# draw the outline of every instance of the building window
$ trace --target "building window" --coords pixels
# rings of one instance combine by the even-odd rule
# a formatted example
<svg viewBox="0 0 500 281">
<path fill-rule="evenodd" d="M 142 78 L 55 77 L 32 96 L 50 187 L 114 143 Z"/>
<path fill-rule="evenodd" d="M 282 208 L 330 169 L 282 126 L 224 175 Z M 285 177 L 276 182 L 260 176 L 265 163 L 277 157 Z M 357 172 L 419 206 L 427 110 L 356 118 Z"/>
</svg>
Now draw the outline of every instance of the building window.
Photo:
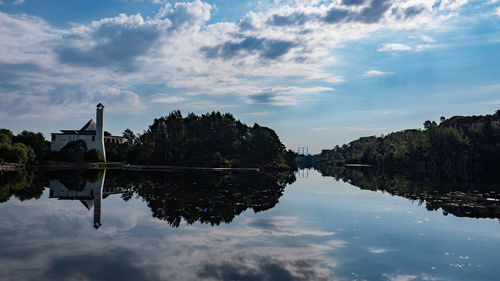
<svg viewBox="0 0 500 281">
<path fill-rule="evenodd" d="M 95 136 L 92 136 L 92 142 L 95 142 Z"/>
<path fill-rule="evenodd" d="M 54 135 L 52 135 L 52 141 L 55 141 L 56 140 L 56 136 Z"/>
</svg>

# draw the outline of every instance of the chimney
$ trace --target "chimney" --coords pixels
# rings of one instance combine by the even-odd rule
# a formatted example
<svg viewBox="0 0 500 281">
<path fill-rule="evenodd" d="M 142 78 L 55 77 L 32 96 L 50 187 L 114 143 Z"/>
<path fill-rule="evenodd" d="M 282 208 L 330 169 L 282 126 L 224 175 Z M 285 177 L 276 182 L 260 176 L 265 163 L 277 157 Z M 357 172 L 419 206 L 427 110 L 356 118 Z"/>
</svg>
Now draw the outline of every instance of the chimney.
<svg viewBox="0 0 500 281">
<path fill-rule="evenodd" d="M 104 107 L 100 102 L 97 106 L 96 111 L 96 146 L 98 150 L 102 153 L 104 158 L 104 162 L 106 162 L 106 157 L 104 141 L 104 132 L 103 125 L 104 111 Z"/>
</svg>

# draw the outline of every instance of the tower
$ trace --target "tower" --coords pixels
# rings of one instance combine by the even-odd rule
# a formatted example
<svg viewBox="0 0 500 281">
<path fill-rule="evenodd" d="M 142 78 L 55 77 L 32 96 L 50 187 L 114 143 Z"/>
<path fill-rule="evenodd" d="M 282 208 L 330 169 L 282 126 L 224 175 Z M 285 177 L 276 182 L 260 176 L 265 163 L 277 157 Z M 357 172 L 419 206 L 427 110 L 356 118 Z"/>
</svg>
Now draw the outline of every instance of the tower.
<svg viewBox="0 0 500 281">
<path fill-rule="evenodd" d="M 97 150 L 98 150 L 102 153 L 104 158 L 104 162 L 106 162 L 106 156 L 104 142 L 104 136 L 103 121 L 104 107 L 100 102 L 97 106 L 96 111 L 96 144 Z"/>
</svg>

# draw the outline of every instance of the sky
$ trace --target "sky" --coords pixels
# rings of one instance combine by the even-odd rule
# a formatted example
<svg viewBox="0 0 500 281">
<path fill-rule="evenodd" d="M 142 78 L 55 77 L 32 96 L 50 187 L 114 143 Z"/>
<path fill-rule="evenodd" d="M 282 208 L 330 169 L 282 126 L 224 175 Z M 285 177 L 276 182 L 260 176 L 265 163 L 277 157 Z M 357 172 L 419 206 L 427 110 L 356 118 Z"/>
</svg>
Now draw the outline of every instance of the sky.
<svg viewBox="0 0 500 281">
<path fill-rule="evenodd" d="M 47 136 L 62 129 L 78 129 L 94 116 L 97 103 L 105 104 L 105 129 L 118 136 L 127 127 L 140 134 L 157 118 L 179 108 L 185 116 L 190 112 L 200 114 L 213 111 L 229 112 L 248 125 L 256 123 L 274 129 L 288 148 L 308 147 L 311 154 L 349 142 L 362 136 L 381 135 L 408 128 L 421 128 L 425 120 L 438 120 L 443 116 L 492 114 L 500 107 L 500 0 L 353 0 L 237 1 L 227 0 L 182 2 L 155 0 L 99 0 L 77 1 L 51 0 L 0 0 L 0 128 L 7 128 L 18 134 L 23 130 L 41 132 Z"/>
</svg>

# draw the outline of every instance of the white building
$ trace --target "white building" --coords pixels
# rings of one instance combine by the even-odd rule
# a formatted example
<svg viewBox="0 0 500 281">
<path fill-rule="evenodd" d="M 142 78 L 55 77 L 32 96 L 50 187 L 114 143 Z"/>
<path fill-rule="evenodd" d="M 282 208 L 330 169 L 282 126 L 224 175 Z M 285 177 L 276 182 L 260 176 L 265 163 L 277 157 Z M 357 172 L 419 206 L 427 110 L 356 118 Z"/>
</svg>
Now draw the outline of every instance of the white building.
<svg viewBox="0 0 500 281">
<path fill-rule="evenodd" d="M 106 161 L 105 143 L 125 143 L 125 138 L 118 136 L 114 136 L 103 130 L 104 107 L 100 102 L 96 109 L 96 122 L 92 119 L 87 122 L 80 130 L 61 130 L 61 133 L 51 133 L 51 151 L 58 151 L 71 141 L 83 140 L 86 144 L 88 149 L 96 149 L 102 153 L 104 157 L 104 161 Z"/>
</svg>

